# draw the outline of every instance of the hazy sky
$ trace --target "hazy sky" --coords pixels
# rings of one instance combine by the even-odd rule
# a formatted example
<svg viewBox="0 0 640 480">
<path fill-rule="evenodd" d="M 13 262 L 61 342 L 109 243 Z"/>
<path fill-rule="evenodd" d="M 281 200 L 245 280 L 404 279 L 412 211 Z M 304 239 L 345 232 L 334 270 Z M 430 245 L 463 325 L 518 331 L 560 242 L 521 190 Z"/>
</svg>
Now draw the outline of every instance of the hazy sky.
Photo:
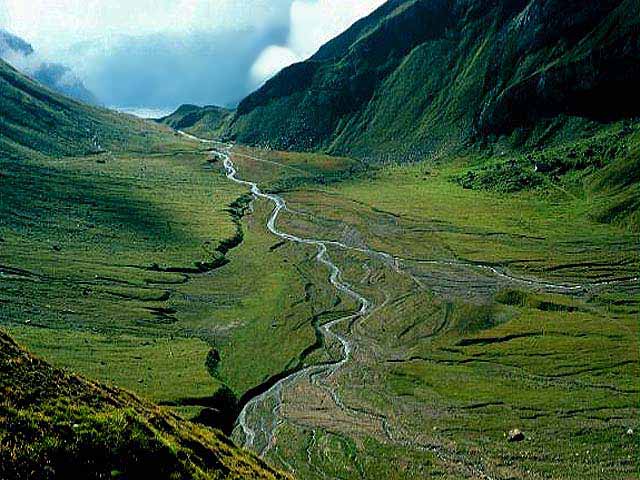
<svg viewBox="0 0 640 480">
<path fill-rule="evenodd" d="M 91 90 L 106 104 L 121 106 L 172 107 L 185 102 L 198 103 L 233 104 L 283 67 L 310 56 L 324 43 L 382 4 L 385 0 L 0 0 L 0 26 L 30 42 L 42 57 L 70 65 Z"/>
</svg>

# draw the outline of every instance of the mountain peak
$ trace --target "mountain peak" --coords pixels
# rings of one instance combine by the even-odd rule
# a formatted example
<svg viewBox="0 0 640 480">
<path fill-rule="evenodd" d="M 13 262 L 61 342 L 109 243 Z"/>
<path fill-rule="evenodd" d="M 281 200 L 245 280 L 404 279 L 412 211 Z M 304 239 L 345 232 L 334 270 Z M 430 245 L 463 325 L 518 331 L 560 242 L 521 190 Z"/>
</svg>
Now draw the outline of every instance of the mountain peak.
<svg viewBox="0 0 640 480">
<path fill-rule="evenodd" d="M 3 57 L 10 52 L 15 52 L 26 56 L 34 54 L 34 49 L 29 43 L 5 30 L 0 29 L 0 57 Z"/>
</svg>

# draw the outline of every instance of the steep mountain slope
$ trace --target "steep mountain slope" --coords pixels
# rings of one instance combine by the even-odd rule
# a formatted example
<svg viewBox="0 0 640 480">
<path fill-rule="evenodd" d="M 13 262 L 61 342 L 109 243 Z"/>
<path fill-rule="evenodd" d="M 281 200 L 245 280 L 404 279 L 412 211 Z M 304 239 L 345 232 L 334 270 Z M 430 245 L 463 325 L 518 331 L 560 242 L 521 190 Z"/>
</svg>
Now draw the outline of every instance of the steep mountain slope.
<svg viewBox="0 0 640 480">
<path fill-rule="evenodd" d="M 33 78 L 44 85 L 62 94 L 84 103 L 92 105 L 99 105 L 99 101 L 93 93 L 84 85 L 82 81 L 75 76 L 69 67 L 55 63 L 42 63 L 33 74 Z"/>
<path fill-rule="evenodd" d="M 84 155 L 102 153 L 108 150 L 136 149 L 143 143 L 150 145 L 161 137 L 163 142 L 167 140 L 167 129 L 147 123 L 133 117 L 119 114 L 103 109 L 87 106 L 53 92 L 23 75 L 0 59 L 0 156 L 18 156 L 42 154 L 52 156 L 61 156 Z"/>
<path fill-rule="evenodd" d="M 255 458 L 237 448 L 215 431 L 195 426 L 166 411 L 144 402 L 127 392 L 103 386 L 58 370 L 25 352 L 6 335 L 0 331 L 0 390 L 3 400 L 0 406 L 0 479 L 103 478 L 209 479 L 230 478 L 238 479 L 251 478 L 275 479 L 285 477 Z"/>
<path fill-rule="evenodd" d="M 0 58 L 13 52 L 19 53 L 25 56 L 33 54 L 34 50 L 30 44 L 22 39 L 4 30 L 0 29 Z"/>
<path fill-rule="evenodd" d="M 0 30 L 0 58 L 10 62 L 14 61 L 28 65 L 26 73 L 39 82 L 48 87 L 60 93 L 71 97 L 82 102 L 96 105 L 100 102 L 73 73 L 69 67 L 57 63 L 43 62 L 36 58 L 34 49 L 28 42 L 4 30 Z"/>
<path fill-rule="evenodd" d="M 240 104 L 228 134 L 239 142 L 282 149 L 322 149 L 331 153 L 370 157 L 423 158 L 425 154 L 479 144 L 493 143 L 504 136 L 511 146 L 548 144 L 557 139 L 578 137 L 600 123 L 640 114 L 640 102 L 633 88 L 640 78 L 640 18 L 634 14 L 640 7 L 639 0 L 600 0 L 589 2 L 550 0 L 392 0 L 324 47 L 308 61 L 287 68 Z"/>
<path fill-rule="evenodd" d="M 200 107 L 193 105 L 182 105 L 172 114 L 158 120 L 158 122 L 169 126 L 177 130 L 182 130 L 197 136 L 205 138 L 218 138 L 222 136 L 232 117 L 233 111 L 221 107 L 213 106 Z"/>
</svg>

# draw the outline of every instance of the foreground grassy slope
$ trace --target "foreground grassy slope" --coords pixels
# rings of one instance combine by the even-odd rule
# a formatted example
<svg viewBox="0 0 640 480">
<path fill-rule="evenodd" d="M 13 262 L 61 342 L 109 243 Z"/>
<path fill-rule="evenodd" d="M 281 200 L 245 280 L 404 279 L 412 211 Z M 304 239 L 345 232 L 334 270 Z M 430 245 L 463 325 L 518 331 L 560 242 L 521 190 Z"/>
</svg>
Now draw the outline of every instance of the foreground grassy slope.
<svg viewBox="0 0 640 480">
<path fill-rule="evenodd" d="M 218 432 L 193 425 L 167 411 L 147 403 L 124 391 L 104 386 L 58 370 L 27 353 L 0 331 L 0 390 L 2 397 L 0 408 L 0 479 L 97 478 L 220 479 L 238 479 L 255 478 L 274 479 L 285 477 L 255 458 L 234 446 Z"/>
<path fill-rule="evenodd" d="M 467 1 L 393 0 L 326 45 L 308 61 L 289 67 L 240 103 L 228 134 L 239 142 L 295 150 L 321 149 L 334 153 L 376 159 L 422 159 L 425 155 L 501 142 L 501 148 L 539 145 L 582 135 L 601 122 L 639 114 L 640 109 L 633 91 L 638 79 L 638 35 L 637 0 L 583 2 L 550 0 L 520 1 Z"/>
</svg>

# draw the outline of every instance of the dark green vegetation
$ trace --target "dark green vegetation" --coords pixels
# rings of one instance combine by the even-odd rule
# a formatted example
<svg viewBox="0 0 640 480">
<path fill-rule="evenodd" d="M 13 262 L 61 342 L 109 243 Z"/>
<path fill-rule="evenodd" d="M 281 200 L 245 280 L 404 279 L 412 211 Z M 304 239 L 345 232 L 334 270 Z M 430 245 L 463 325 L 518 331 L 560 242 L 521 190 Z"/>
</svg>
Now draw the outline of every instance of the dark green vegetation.
<svg viewBox="0 0 640 480">
<path fill-rule="evenodd" d="M 65 478 L 101 479 L 106 478 L 129 479 L 141 478 L 170 479 L 240 479 L 253 478 L 274 479 L 286 477 L 232 444 L 219 433 L 203 427 L 199 427 L 117 388 L 110 388 L 58 370 L 25 352 L 0 331 L 0 392 L 2 400 L 0 407 L 0 478 L 13 480 Z"/>
<path fill-rule="evenodd" d="M 184 131 L 201 138 L 212 139 L 220 138 L 223 134 L 229 123 L 233 115 L 233 111 L 220 107 L 213 106 L 199 107 L 192 105 L 183 105 L 175 112 L 168 116 L 160 119 L 157 121 L 175 129 Z"/>
<path fill-rule="evenodd" d="M 79 101 L 95 105 L 98 104 L 98 100 L 84 85 L 80 80 L 76 78 L 71 69 L 61 64 L 44 62 L 36 65 L 37 60 L 34 57 L 35 52 L 32 46 L 22 39 L 13 35 L 6 31 L 0 29 L 0 59 L 18 60 L 21 63 L 27 63 L 33 71 L 31 75 L 34 79 L 51 89 L 58 92 L 71 97 Z"/>
<path fill-rule="evenodd" d="M 595 1 L 529 0 L 508 1 L 502 0 L 392 0 L 327 44 L 310 60 L 287 68 L 240 104 L 227 135 L 241 143 L 296 150 L 321 149 L 330 153 L 376 159 L 419 160 L 427 155 L 453 151 L 472 146 L 531 147 L 580 137 L 602 121 L 635 115 L 640 111 L 635 88 L 640 78 L 640 62 L 638 0 Z"/>
</svg>

